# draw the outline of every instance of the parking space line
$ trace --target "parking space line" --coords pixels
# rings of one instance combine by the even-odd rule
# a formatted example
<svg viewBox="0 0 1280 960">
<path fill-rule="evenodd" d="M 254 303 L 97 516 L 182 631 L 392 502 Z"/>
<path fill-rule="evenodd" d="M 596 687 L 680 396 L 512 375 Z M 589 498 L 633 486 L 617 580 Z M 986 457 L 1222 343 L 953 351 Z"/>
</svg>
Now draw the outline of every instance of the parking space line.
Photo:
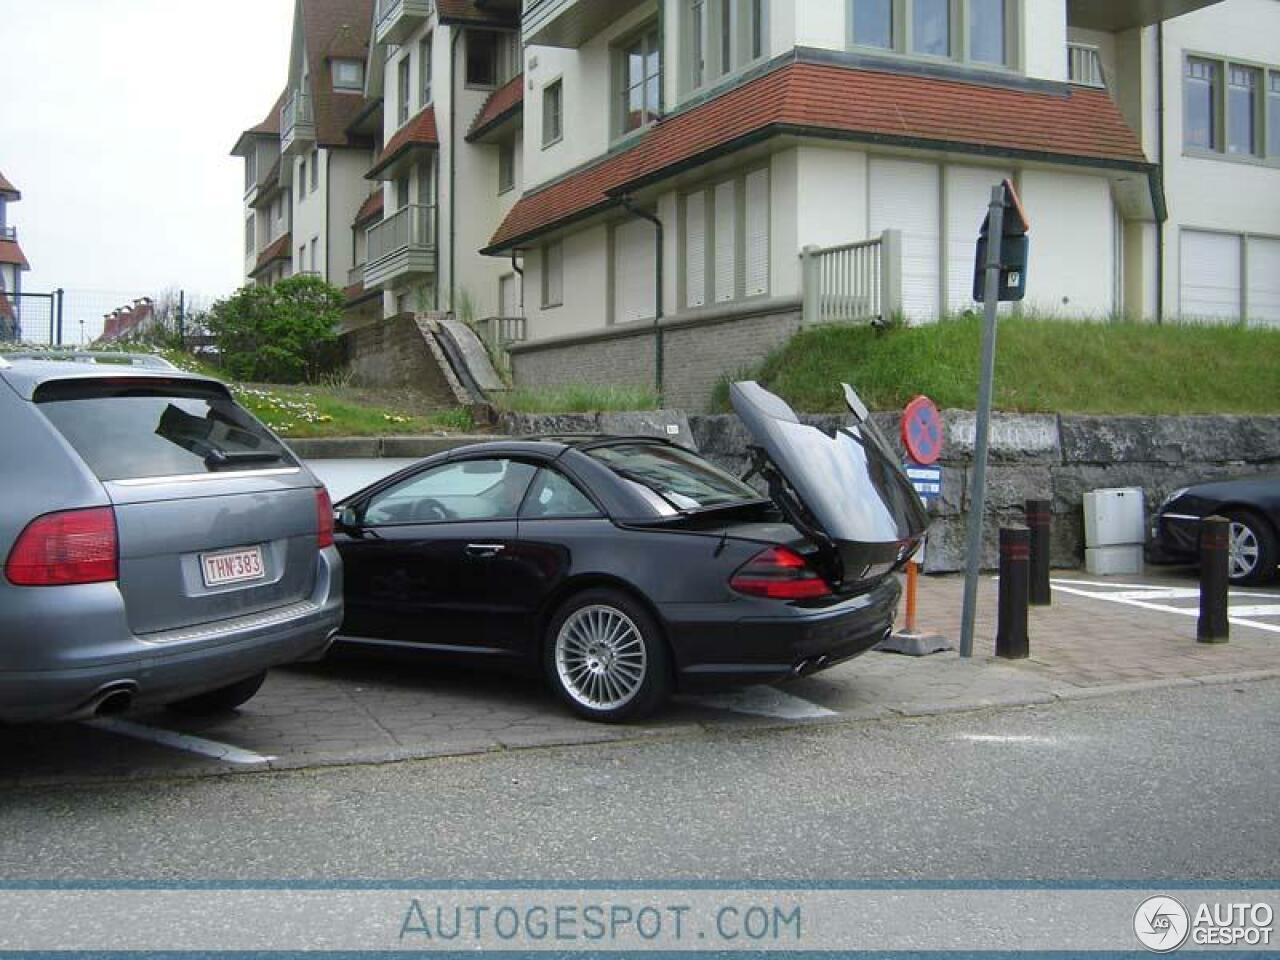
<svg viewBox="0 0 1280 960">
<path fill-rule="evenodd" d="M 174 731 L 152 727 L 116 717 L 87 720 L 86 725 L 109 732 L 142 740 L 152 741 L 168 747 L 202 755 L 240 766 L 266 766 L 275 758 L 230 745 Z"/>
<path fill-rule="evenodd" d="M 800 720 L 836 716 L 837 712 L 767 685 L 754 685 L 735 690 L 691 698 L 693 702 L 703 706 L 745 714 L 792 720 Z"/>
<path fill-rule="evenodd" d="M 1233 606 L 1229 607 L 1229 613 L 1236 616 L 1246 617 L 1269 616 L 1280 616 L 1280 604 L 1262 604 L 1259 605 Z"/>
<path fill-rule="evenodd" d="M 1053 580 L 1054 588 L 1059 591 L 1071 595 L 1117 603 L 1141 609 L 1190 617 L 1199 617 L 1199 607 L 1179 607 L 1142 600 L 1125 598 L 1123 594 L 1084 590 L 1074 587 L 1062 585 L 1070 582 L 1079 583 L 1083 581 L 1063 581 Z M 1280 625 L 1261 622 L 1247 618 L 1243 613 L 1252 608 L 1248 607 L 1228 607 L 1228 619 L 1231 624 L 1273 633 L 1280 633 Z"/>
</svg>

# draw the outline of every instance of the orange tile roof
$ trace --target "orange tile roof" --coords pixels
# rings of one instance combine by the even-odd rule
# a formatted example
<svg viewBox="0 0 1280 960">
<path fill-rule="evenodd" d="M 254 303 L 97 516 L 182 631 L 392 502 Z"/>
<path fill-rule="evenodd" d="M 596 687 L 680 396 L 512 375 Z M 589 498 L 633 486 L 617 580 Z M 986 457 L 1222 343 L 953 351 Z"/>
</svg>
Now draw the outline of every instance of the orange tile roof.
<svg viewBox="0 0 1280 960">
<path fill-rule="evenodd" d="M 20 192 L 13 186 L 11 182 L 6 179 L 2 172 L 0 172 L 0 194 L 6 194 L 9 199 L 16 200 L 20 199 Z"/>
<path fill-rule="evenodd" d="M 374 178 L 388 166 L 414 147 L 438 148 L 439 140 L 433 106 L 427 106 L 410 120 L 395 133 L 365 177 Z"/>
<path fill-rule="evenodd" d="M 332 84 L 329 59 L 335 55 L 346 55 L 361 60 L 366 59 L 372 24 L 374 0 L 301 0 L 302 25 L 307 53 L 317 143 L 323 147 L 361 145 L 349 137 L 346 130 L 364 106 L 363 93 L 335 91 Z"/>
<path fill-rule="evenodd" d="M 23 270 L 29 270 L 30 266 L 19 245 L 16 241 L 6 240 L 0 240 L 0 263 L 16 265 Z"/>
<path fill-rule="evenodd" d="M 623 193 L 659 181 L 681 169 L 713 160 L 759 139 L 788 134 L 1001 156 L 1024 156 L 1063 162 L 1151 169 L 1138 141 L 1106 91 L 1062 85 L 1023 87 L 809 62 L 791 62 L 711 100 L 658 122 L 633 146 L 526 195 L 510 211 L 484 252 L 498 253 L 547 230 L 613 205 Z"/>
<path fill-rule="evenodd" d="M 492 93 L 487 99 L 470 126 L 466 139 L 470 141 L 483 134 L 487 128 L 494 127 L 523 107 L 524 77 L 521 73 Z"/>
<path fill-rule="evenodd" d="M 250 275 L 255 277 L 276 261 L 290 259 L 292 258 L 292 242 L 291 233 L 285 233 L 261 252 Z"/>
<path fill-rule="evenodd" d="M 353 226 L 358 227 L 375 219 L 381 220 L 384 210 L 384 200 L 383 191 L 380 187 L 367 198 L 359 209 L 353 222 Z"/>
</svg>

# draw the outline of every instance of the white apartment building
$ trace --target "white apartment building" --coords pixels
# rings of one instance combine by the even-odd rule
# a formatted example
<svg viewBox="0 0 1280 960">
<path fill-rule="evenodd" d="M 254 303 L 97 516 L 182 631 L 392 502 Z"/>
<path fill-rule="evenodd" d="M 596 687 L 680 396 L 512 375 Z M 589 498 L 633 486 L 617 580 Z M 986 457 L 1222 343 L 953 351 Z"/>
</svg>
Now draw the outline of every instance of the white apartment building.
<svg viewBox="0 0 1280 960">
<path fill-rule="evenodd" d="M 20 191 L 0 173 L 0 341 L 16 339 L 19 334 L 19 297 L 22 292 L 22 274 L 31 268 L 19 244 L 16 227 L 9 220 L 8 205 L 21 199 Z"/>
<path fill-rule="evenodd" d="M 915 323 L 971 308 L 975 241 L 994 183 L 1013 179 L 1032 224 L 1027 312 L 1071 317 L 1280 321 L 1280 2 L 1272 0 L 1157 0 L 1141 3 L 1072 0 L 528 0 L 524 12 L 523 194 L 484 249 L 488 255 L 522 257 L 529 342 L 515 350 L 516 377 L 539 383 L 569 375 L 615 383 L 621 367 L 652 364 L 638 338 L 656 316 L 655 227 L 627 205 L 663 225 L 661 314 L 672 331 L 715 323 L 722 349 L 699 350 L 699 363 L 730 372 L 788 336 L 801 318 L 900 312 Z M 768 315 L 780 321 L 725 333 L 726 320 Z"/>
</svg>

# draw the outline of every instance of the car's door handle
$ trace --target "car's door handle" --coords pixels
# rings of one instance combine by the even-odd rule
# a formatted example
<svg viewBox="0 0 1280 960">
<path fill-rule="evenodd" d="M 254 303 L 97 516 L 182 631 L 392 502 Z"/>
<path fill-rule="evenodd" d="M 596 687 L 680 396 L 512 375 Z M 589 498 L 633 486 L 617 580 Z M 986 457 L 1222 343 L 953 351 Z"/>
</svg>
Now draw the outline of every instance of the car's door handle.
<svg viewBox="0 0 1280 960">
<path fill-rule="evenodd" d="M 505 550 L 505 544 L 490 544 L 477 543 L 473 544 L 468 544 L 465 549 L 466 556 L 475 558 L 492 558 L 497 556 Z"/>
</svg>

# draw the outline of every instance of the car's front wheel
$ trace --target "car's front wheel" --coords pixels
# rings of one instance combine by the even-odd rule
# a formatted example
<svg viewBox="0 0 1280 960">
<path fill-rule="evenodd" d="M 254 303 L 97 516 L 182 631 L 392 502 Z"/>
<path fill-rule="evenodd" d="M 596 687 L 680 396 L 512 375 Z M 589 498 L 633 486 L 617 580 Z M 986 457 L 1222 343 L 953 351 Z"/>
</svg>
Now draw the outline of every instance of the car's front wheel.
<svg viewBox="0 0 1280 960">
<path fill-rule="evenodd" d="M 571 710 L 585 718 L 602 722 L 618 722 L 646 715 L 662 703 L 670 691 L 670 658 L 656 619 L 639 603 L 619 590 L 593 589 L 573 596 L 560 608 L 550 622 L 545 647 L 545 669 L 552 687 Z"/>
<path fill-rule="evenodd" d="M 1233 511 L 1226 514 L 1230 522 L 1229 545 L 1229 575 L 1231 582 L 1241 584 L 1257 584 L 1271 579 L 1275 574 L 1278 560 L 1276 535 L 1268 523 L 1256 515 L 1246 511 Z"/>
<path fill-rule="evenodd" d="M 196 716 L 210 715 L 227 712 L 241 706 L 256 694 L 266 679 L 266 672 L 261 672 L 238 682 L 169 704 L 168 709 L 181 714 Z"/>
</svg>

